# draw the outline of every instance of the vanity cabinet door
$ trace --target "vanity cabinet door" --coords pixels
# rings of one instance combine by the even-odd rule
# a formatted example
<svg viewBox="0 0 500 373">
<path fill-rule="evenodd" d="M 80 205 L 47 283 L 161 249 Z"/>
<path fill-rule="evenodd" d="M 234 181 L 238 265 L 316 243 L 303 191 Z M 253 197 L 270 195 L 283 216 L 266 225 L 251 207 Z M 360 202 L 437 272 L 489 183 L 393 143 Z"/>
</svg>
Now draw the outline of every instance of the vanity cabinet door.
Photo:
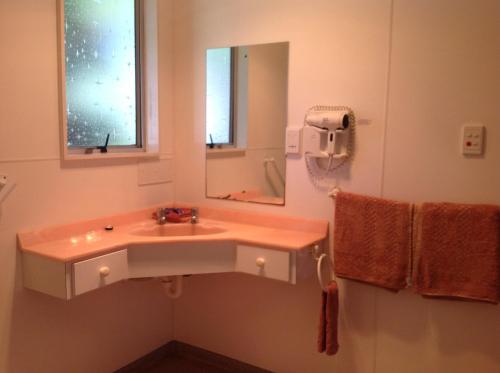
<svg viewBox="0 0 500 373">
<path fill-rule="evenodd" d="M 290 267 L 291 263 L 289 252 L 276 250 L 265 249 L 257 247 L 242 245 L 238 245 L 237 248 L 236 271 L 289 282 L 292 280 L 291 277 Z"/>
<path fill-rule="evenodd" d="M 74 295 L 76 296 L 81 294 L 113 283 L 128 278 L 127 250 L 123 250 L 115 252 L 79 262 L 73 264 L 74 283 Z"/>
</svg>

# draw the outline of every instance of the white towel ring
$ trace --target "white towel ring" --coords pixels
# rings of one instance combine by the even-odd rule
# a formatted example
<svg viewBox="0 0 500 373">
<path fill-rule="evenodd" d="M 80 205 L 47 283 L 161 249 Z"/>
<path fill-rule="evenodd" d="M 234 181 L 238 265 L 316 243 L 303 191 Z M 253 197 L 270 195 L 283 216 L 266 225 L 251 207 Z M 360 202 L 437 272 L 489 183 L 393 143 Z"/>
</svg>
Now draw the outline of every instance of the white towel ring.
<svg viewBox="0 0 500 373">
<path fill-rule="evenodd" d="M 324 253 L 319 256 L 317 263 L 317 275 L 318 279 L 321 289 L 325 292 L 327 292 L 327 285 L 324 284 L 322 276 L 321 268 L 323 260 L 326 258 L 330 271 L 331 274 L 333 270 L 331 262 L 327 254 Z"/>
</svg>

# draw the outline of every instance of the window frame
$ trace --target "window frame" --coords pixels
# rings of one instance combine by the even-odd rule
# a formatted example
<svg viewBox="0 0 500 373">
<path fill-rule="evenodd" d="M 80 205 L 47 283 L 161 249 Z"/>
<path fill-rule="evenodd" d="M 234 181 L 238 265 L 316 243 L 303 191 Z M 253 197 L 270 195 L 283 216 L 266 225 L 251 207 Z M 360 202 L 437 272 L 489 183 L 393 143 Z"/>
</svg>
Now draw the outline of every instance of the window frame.
<svg viewBox="0 0 500 373">
<path fill-rule="evenodd" d="M 65 16 L 64 12 L 65 0 L 57 0 L 58 34 L 59 92 L 60 141 L 62 160 L 98 159 L 107 158 L 124 158 L 157 157 L 159 153 L 158 96 L 157 82 L 152 81 L 157 78 L 157 66 L 153 60 L 157 58 L 157 20 L 154 19 L 151 35 L 146 32 L 145 17 L 152 14 L 156 17 L 156 1 L 134 0 L 135 14 L 135 40 L 136 72 L 135 76 L 136 86 L 136 144 L 108 146 L 106 154 L 101 152 L 95 147 L 75 146 L 68 146 L 67 104 L 66 93 L 65 34 Z"/>
<path fill-rule="evenodd" d="M 228 134 L 229 142 L 225 143 L 220 143 L 214 142 L 213 145 L 218 148 L 237 148 L 236 136 L 237 126 L 235 112 L 235 96 L 237 91 L 236 72 L 236 60 L 237 56 L 236 51 L 236 47 L 225 47 L 230 50 L 230 87 L 229 91 L 230 95 L 229 102 L 229 132 Z M 206 58 L 205 67 L 208 62 L 208 54 L 206 54 Z M 206 143 L 207 148 L 211 147 L 212 143 Z M 205 142 L 206 140 L 206 133 L 205 135 Z M 205 124 L 205 130 L 206 128 L 206 122 Z"/>
</svg>

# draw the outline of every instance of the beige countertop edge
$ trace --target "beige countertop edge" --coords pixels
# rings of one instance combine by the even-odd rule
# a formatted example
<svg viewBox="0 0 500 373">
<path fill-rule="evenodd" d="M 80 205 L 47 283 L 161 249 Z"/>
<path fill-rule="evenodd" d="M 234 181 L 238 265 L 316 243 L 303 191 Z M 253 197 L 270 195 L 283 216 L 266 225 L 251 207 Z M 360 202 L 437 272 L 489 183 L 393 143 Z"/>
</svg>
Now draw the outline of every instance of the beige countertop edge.
<svg viewBox="0 0 500 373">
<path fill-rule="evenodd" d="M 57 261 L 69 264 L 89 259 L 128 248 L 132 248 L 135 246 L 166 244 L 194 243 L 209 244 L 219 242 L 234 242 L 235 245 L 252 245 L 269 249 L 281 251 L 294 252 L 303 250 L 326 239 L 326 237 L 322 237 L 318 236 L 293 245 L 275 244 L 265 241 L 257 239 L 253 240 L 249 239 L 236 239 L 227 237 L 213 238 L 201 238 L 191 239 L 185 238 L 181 240 L 177 239 L 157 239 L 153 241 L 137 241 L 123 242 L 97 247 L 84 252 L 80 252 L 74 255 L 55 255 L 39 249 L 35 247 L 26 247 L 19 246 L 19 250 L 23 253 L 33 254 Z"/>
</svg>

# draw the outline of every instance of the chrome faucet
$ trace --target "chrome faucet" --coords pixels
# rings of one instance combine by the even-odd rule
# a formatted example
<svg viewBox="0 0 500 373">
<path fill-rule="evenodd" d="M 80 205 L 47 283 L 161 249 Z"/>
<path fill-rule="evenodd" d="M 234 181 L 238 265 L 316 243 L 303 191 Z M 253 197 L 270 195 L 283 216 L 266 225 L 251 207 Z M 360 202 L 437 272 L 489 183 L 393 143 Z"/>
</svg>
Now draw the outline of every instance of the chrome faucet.
<svg viewBox="0 0 500 373">
<path fill-rule="evenodd" d="M 199 213 L 198 208 L 192 208 L 191 211 L 191 224 L 195 224 L 198 223 L 199 219 L 198 214 Z"/>
<path fill-rule="evenodd" d="M 165 208 L 158 208 L 157 211 L 157 222 L 159 225 L 163 225 L 167 223 L 166 210 Z"/>
</svg>

